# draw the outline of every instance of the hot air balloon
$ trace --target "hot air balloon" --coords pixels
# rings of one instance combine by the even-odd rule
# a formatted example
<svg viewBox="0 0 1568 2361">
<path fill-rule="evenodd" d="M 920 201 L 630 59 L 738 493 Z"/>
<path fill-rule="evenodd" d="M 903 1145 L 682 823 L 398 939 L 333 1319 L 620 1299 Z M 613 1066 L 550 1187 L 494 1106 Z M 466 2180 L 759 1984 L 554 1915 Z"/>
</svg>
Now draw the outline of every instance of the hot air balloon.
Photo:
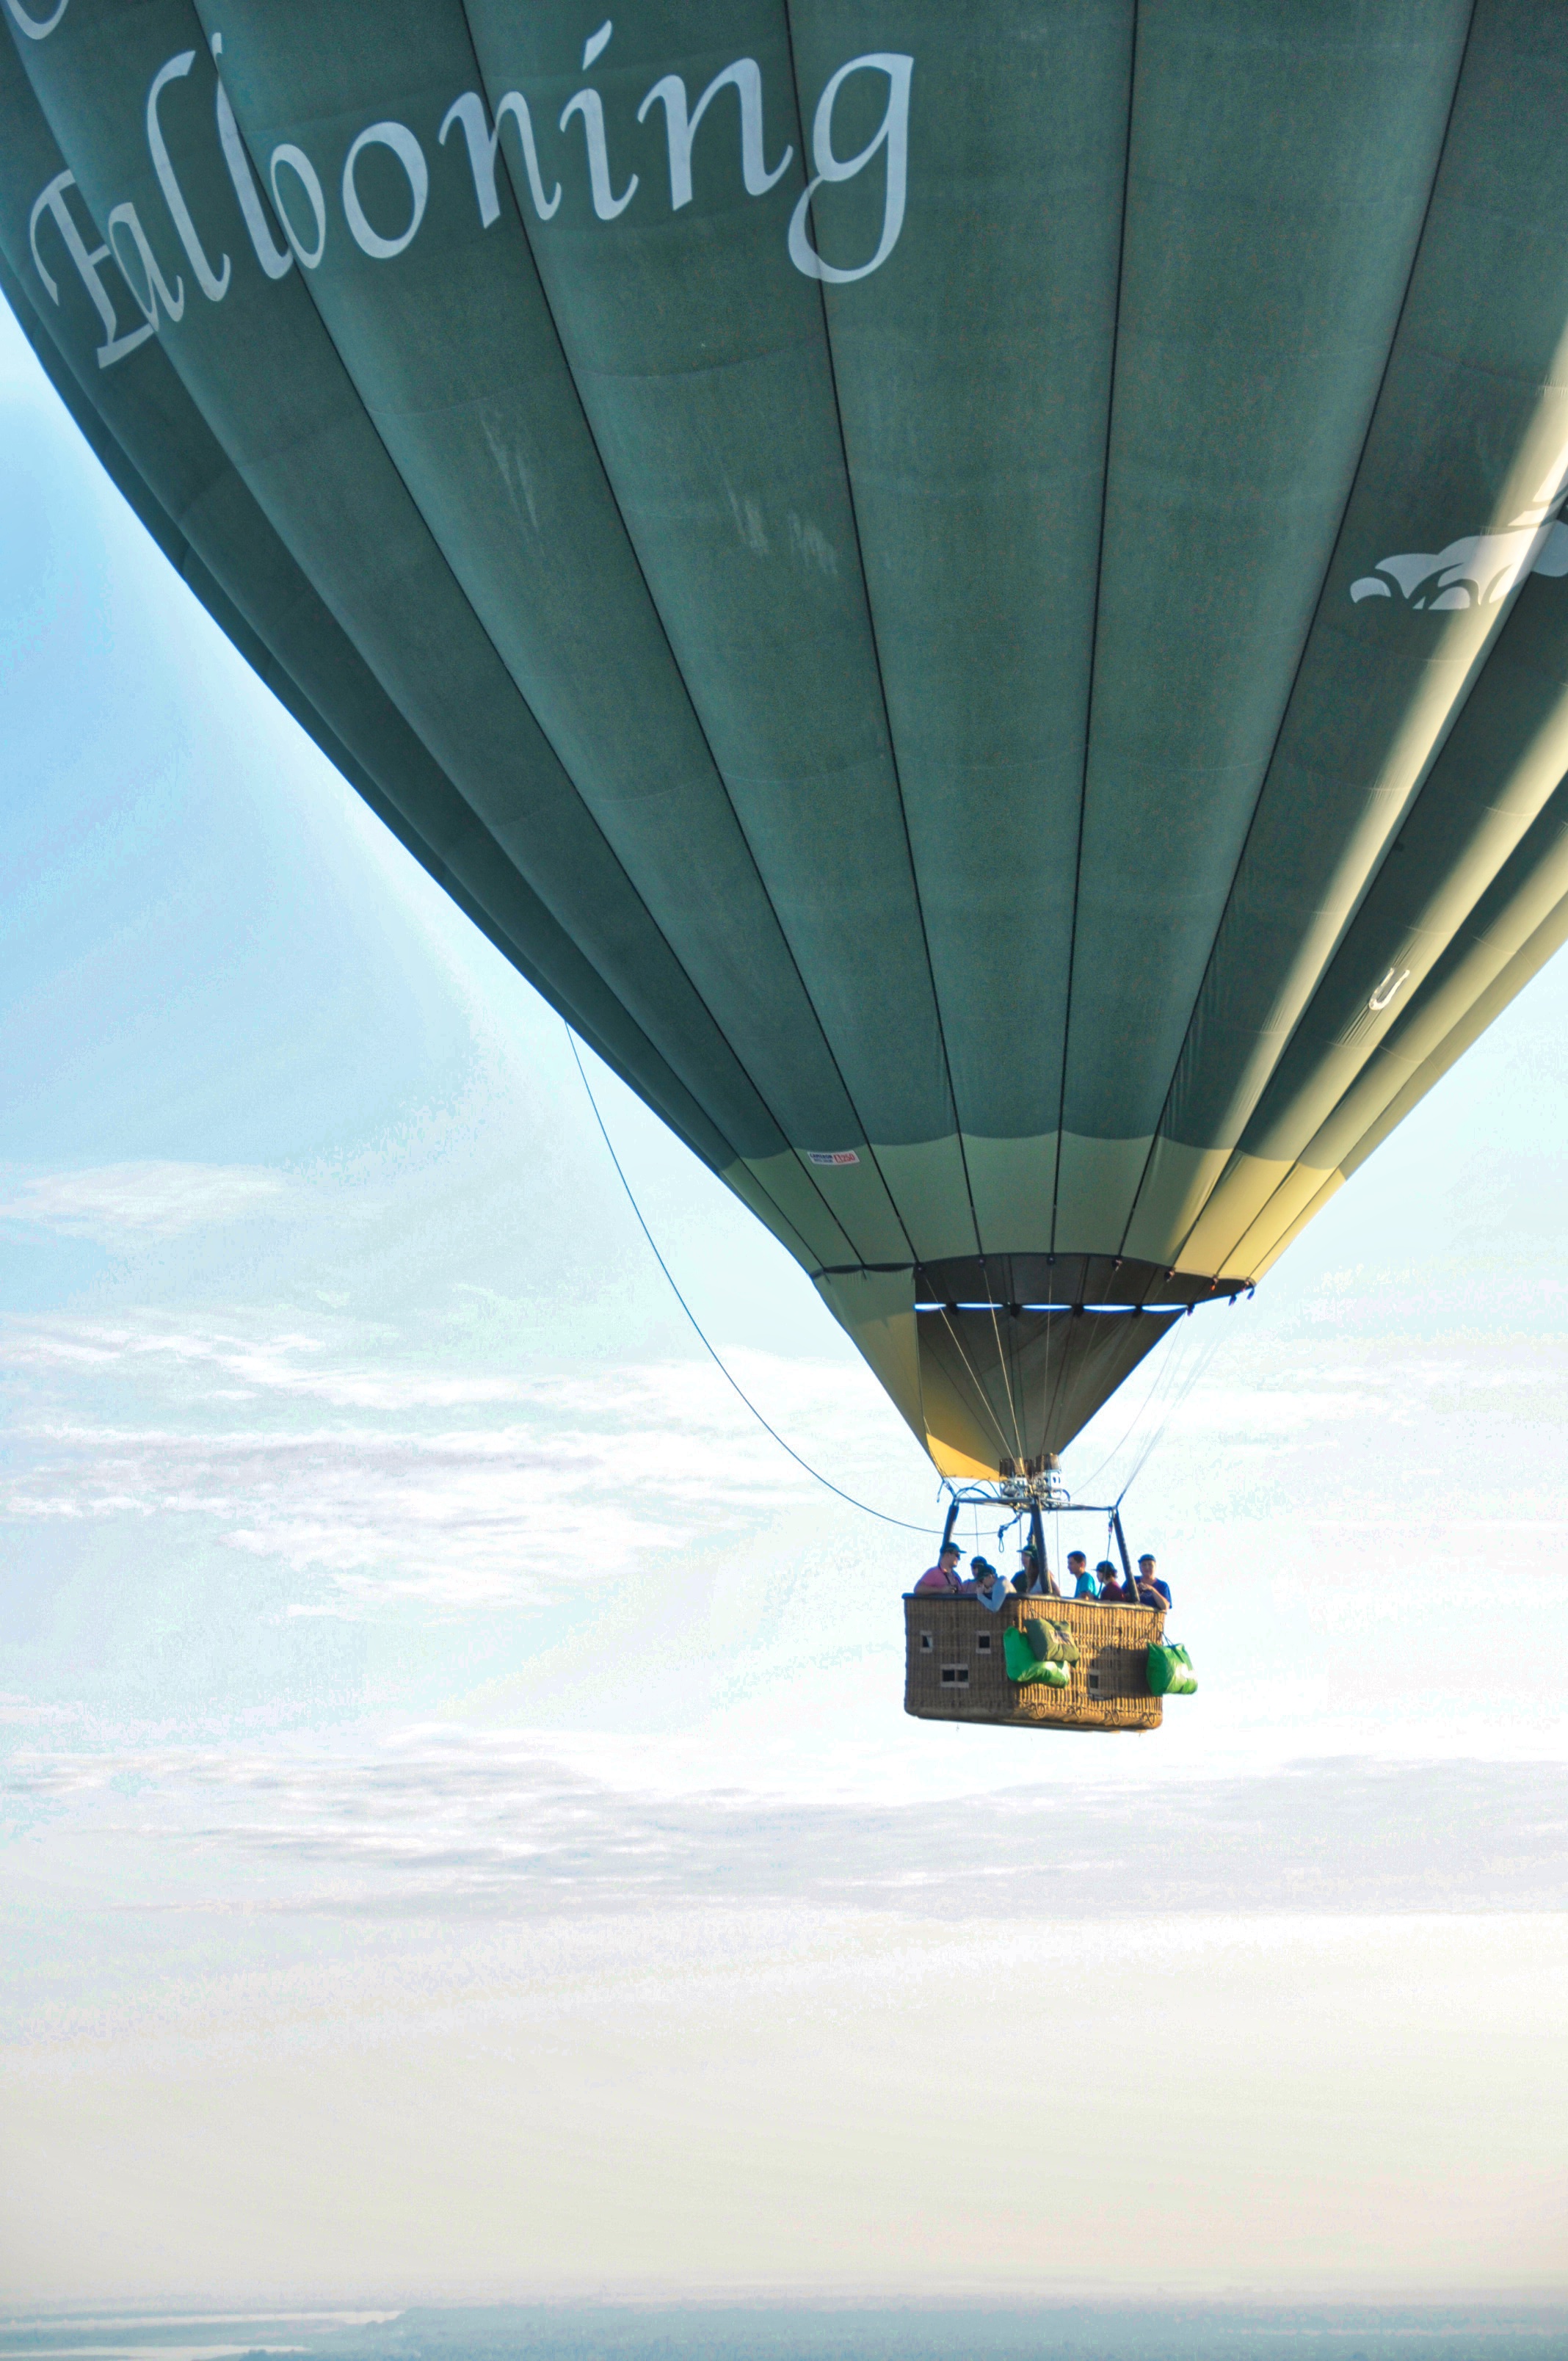
<svg viewBox="0 0 1568 2361">
<path fill-rule="evenodd" d="M 620 0 L 614 17 L 532 0 L 7 0 L 0 63 L 0 248 L 7 299 L 93 449 L 200 599 L 363 797 L 541 993 L 798 1259 L 946 1477 L 1029 1485 L 1176 1321 L 1248 1289 L 1568 933 L 1568 13 L 1548 0 Z"/>
</svg>

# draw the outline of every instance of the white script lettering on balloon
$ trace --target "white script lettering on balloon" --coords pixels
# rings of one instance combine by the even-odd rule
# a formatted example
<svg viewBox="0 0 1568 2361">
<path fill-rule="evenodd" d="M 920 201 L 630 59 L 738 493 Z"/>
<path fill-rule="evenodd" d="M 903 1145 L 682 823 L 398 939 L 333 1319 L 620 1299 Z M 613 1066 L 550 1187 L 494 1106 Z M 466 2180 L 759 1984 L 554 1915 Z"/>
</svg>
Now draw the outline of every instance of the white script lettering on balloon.
<svg viewBox="0 0 1568 2361">
<path fill-rule="evenodd" d="M 294 256 L 291 246 L 279 247 L 271 233 L 228 98 L 220 79 L 217 85 L 215 107 L 221 147 L 255 252 L 267 278 L 277 280 L 293 268 Z M 214 61 L 222 56 L 223 36 L 215 33 L 211 43 Z"/>
<path fill-rule="evenodd" d="M 795 209 L 788 230 L 788 251 L 793 263 L 806 275 L 833 284 L 847 284 L 866 277 L 880 268 L 893 250 L 902 229 L 906 198 L 908 118 L 913 58 L 896 53 L 871 53 L 846 62 L 831 78 L 820 97 L 813 123 L 812 159 L 814 172 Z M 807 227 L 812 200 L 823 183 L 841 183 L 854 179 L 885 146 L 886 155 L 883 233 L 870 261 L 847 269 L 827 262 L 813 247 Z M 834 152 L 831 135 L 833 107 L 839 90 L 850 75 L 870 70 L 885 73 L 889 86 L 888 103 L 880 126 L 871 141 L 854 157 L 842 160 Z"/>
<path fill-rule="evenodd" d="M 482 227 L 488 227 L 499 217 L 500 204 L 496 183 L 496 171 L 502 127 L 509 114 L 516 123 L 533 204 L 539 219 L 549 221 L 560 205 L 562 192 L 558 181 L 551 197 L 545 198 L 529 107 L 521 93 L 508 92 L 498 104 L 494 129 L 488 127 L 483 101 L 477 92 L 465 93 L 452 104 L 441 124 L 437 140 L 444 147 L 455 121 L 465 132 Z"/>
<path fill-rule="evenodd" d="M 839 66 L 822 91 L 813 117 L 810 176 L 790 215 L 785 241 L 790 259 L 805 275 L 837 286 L 853 283 L 880 269 L 900 239 L 906 206 L 912 56 L 870 51 Z M 133 203 L 116 205 L 105 219 L 106 245 L 90 252 L 63 200 L 75 180 L 69 171 L 51 181 L 32 209 L 34 258 L 55 302 L 59 291 L 38 256 L 36 230 L 43 213 L 49 213 L 106 330 L 98 360 L 106 367 L 139 345 L 162 316 L 177 323 L 185 310 L 182 279 L 170 288 Z M 329 219 L 321 180 L 304 149 L 286 140 L 273 147 L 268 163 L 269 210 L 220 74 L 214 101 L 219 142 L 254 252 L 267 279 L 278 280 L 298 263 L 313 271 L 324 256 Z M 408 248 L 423 223 L 429 197 L 429 168 L 418 137 L 400 121 L 378 121 L 354 137 L 343 166 L 339 193 L 347 226 L 358 249 L 379 262 Z M 713 77 L 692 106 L 681 74 L 664 74 L 645 93 L 636 115 L 642 125 L 657 103 L 663 110 L 672 213 L 693 203 L 693 146 L 706 113 L 725 90 L 737 93 L 742 186 L 751 198 L 774 190 L 795 159 L 789 142 L 773 166 L 766 163 L 762 69 L 750 57 L 734 60 Z M 536 216 L 549 223 L 563 203 L 560 181 L 546 192 L 528 100 L 515 89 L 499 99 L 492 126 L 482 93 L 471 89 L 452 101 L 439 125 L 438 143 L 444 147 L 455 124 L 463 130 L 481 227 L 489 228 L 502 214 L 498 173 L 505 120 L 513 121 Z M 209 257 L 187 203 L 163 131 L 159 107 L 170 83 L 188 77 L 197 52 L 188 49 L 169 59 L 154 77 L 144 104 L 149 157 L 172 224 L 200 289 L 210 302 L 223 302 L 233 278 L 230 256 Z M 882 222 L 874 248 L 864 261 L 836 263 L 818 251 L 811 205 L 819 190 L 856 181 L 881 156 L 883 160 Z M 586 86 L 569 98 L 558 119 L 561 133 L 580 118 L 593 210 L 606 223 L 623 215 L 641 184 L 635 170 L 617 194 L 600 93 Z M 410 215 L 399 234 L 385 236 L 372 225 L 359 195 L 356 171 L 367 148 L 379 145 L 397 156 L 409 183 Z M 866 72 L 883 76 L 888 91 L 880 124 L 858 153 L 840 158 L 833 145 L 834 107 L 847 82 Z M 123 335 L 99 267 L 113 258 L 144 316 L 145 324 Z M 40 39 L 60 21 L 66 0 L 47 19 L 30 16 L 17 0 L 6 4 L 28 37 Z M 608 18 L 584 45 L 585 71 L 606 49 L 614 28 Z M 1390 595 L 1387 582 L 1370 577 L 1352 586 L 1352 598 Z M 1553 527 L 1565 542 L 1563 565 L 1538 558 L 1538 571 L 1568 571 L 1568 530 Z M 1465 543 L 1420 564 L 1438 566 L 1473 545 Z M 223 36 L 210 41 L 214 62 L 223 55 Z M 301 204 L 309 210 L 309 229 L 302 235 Z M 1380 568 L 1396 572 L 1406 561 L 1390 559 Z"/>
<path fill-rule="evenodd" d="M 96 348 L 98 368 L 108 368 L 138 346 L 154 333 L 148 321 L 128 333 L 121 334 L 111 297 L 100 276 L 100 267 L 112 257 L 107 242 L 89 251 L 65 203 L 65 191 L 76 186 L 75 174 L 66 170 L 49 182 L 36 200 L 29 219 L 29 241 L 33 260 L 45 288 L 57 306 L 61 302 L 58 284 L 43 262 L 37 241 L 40 220 L 46 210 L 50 215 L 105 331 L 104 342 Z"/>
<path fill-rule="evenodd" d="M 1371 995 L 1367 1005 L 1369 1012 L 1380 1014 L 1387 1010 L 1409 976 L 1410 971 L 1407 968 L 1398 972 L 1391 965 Z"/>
<path fill-rule="evenodd" d="M 168 317 L 177 323 L 184 314 L 184 282 L 177 275 L 174 291 L 169 289 L 133 203 L 127 201 L 115 206 L 109 213 L 105 225 L 107 237 L 122 275 L 150 326 L 156 326 L 159 303 Z M 128 238 L 146 281 L 145 293 L 139 286 L 116 239 L 116 230 Z"/>
<path fill-rule="evenodd" d="M 59 0 L 52 13 L 44 19 L 34 18 L 23 6 L 20 0 L 6 0 L 11 16 L 27 38 L 37 41 L 44 39 L 57 28 L 65 13 L 70 0 Z"/>
<path fill-rule="evenodd" d="M 159 71 L 150 86 L 146 104 L 146 127 L 149 152 L 170 214 L 203 294 L 214 302 L 224 299 L 231 276 L 230 258 L 225 254 L 220 273 L 214 272 L 203 250 L 172 166 L 159 118 L 159 100 L 169 82 L 189 75 L 196 53 L 191 49 L 170 59 Z"/>
<path fill-rule="evenodd" d="M 624 211 L 639 186 L 639 176 L 634 172 L 619 199 L 612 192 L 601 99 L 596 90 L 585 89 L 569 100 L 560 117 L 559 127 L 564 133 L 569 121 L 580 115 L 583 122 L 594 210 L 599 220 L 612 220 Z"/>
<path fill-rule="evenodd" d="M 356 244 L 374 259 L 390 259 L 400 254 L 413 239 L 423 217 L 428 197 L 429 175 L 423 154 L 414 135 L 401 123 L 382 120 L 357 135 L 344 163 L 341 189 L 345 215 Z M 397 237 L 386 238 L 375 231 L 364 212 L 354 179 L 357 161 L 367 147 L 381 146 L 396 156 L 408 180 L 411 195 L 411 216 L 405 228 Z"/>
<path fill-rule="evenodd" d="M 638 107 L 637 122 L 643 123 L 655 102 L 663 104 L 666 123 L 672 210 L 679 210 L 693 200 L 691 157 L 696 132 L 715 94 L 729 85 L 737 91 L 740 117 L 742 182 L 749 195 L 759 196 L 771 190 L 785 171 L 795 150 L 787 144 L 779 163 L 769 172 L 764 163 L 762 76 L 757 61 L 746 57 L 723 69 L 709 84 L 688 115 L 685 81 L 677 73 L 665 76 L 650 89 Z"/>
<path fill-rule="evenodd" d="M 295 255 L 304 268 L 313 269 L 320 264 L 324 249 L 326 236 L 326 210 L 320 181 L 309 159 L 298 146 L 281 142 L 272 152 L 269 164 L 269 180 L 278 216 Z M 286 168 L 293 174 L 312 208 L 316 234 L 314 247 L 306 248 L 296 232 L 279 185 L 280 168 Z"/>
</svg>

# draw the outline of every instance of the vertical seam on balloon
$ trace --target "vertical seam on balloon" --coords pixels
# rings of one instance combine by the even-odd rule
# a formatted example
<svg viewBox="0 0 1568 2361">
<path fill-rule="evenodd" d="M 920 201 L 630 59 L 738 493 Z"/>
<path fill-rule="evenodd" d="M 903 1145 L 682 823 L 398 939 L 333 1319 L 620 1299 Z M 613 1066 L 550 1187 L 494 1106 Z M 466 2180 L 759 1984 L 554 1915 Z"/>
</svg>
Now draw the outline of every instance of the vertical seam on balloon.
<svg viewBox="0 0 1568 2361">
<path fill-rule="evenodd" d="M 322 308 L 315 301 L 313 289 L 308 283 L 305 291 L 327 342 L 365 420 L 374 434 L 395 478 L 463 606 L 491 653 L 521 707 L 567 784 L 589 828 L 598 838 L 609 862 L 622 879 L 632 900 L 699 1008 L 703 1011 L 733 1067 L 772 1122 L 780 1137 L 788 1146 L 788 1137 L 750 1072 L 741 1062 L 705 998 L 661 927 L 653 917 L 637 884 L 625 867 L 536 714 L 455 570 L 453 564 L 385 440 L 378 424 L 342 353 Z M 657 1054 L 709 1121 L 719 1137 L 725 1139 L 738 1160 L 743 1160 L 729 1137 L 727 1126 L 716 1119 L 698 1090 L 681 1072 L 674 1060 L 661 1049 L 651 1035 L 647 1037 Z M 567 939 L 597 974 L 598 967 L 564 921 L 535 888 L 531 887 Z M 602 974 L 599 979 L 640 1032 L 647 1036 L 647 1028 L 625 1006 L 619 994 Z M 454 779 L 449 783 L 466 804 L 469 802 Z M 834 1224 L 852 1249 L 853 1244 L 836 1219 Z M 444 765 L 438 765 L 446 776 Z"/>
<path fill-rule="evenodd" d="M 673 671 L 702 742 L 806 1004 L 815 1024 L 826 1055 L 856 1126 L 871 1153 L 868 1127 L 860 1111 L 785 928 L 775 908 L 753 844 L 739 812 L 674 648 L 661 608 L 648 577 L 594 431 L 546 286 L 536 259 L 522 203 L 512 179 L 512 167 L 503 144 L 499 152 L 513 198 L 517 222 L 585 431 L 593 450 L 633 564 L 667 651 Z M 813 1171 L 778 1118 L 773 1116 L 804 1177 L 851 1255 L 863 1263 L 861 1250 L 844 1226 Z M 488 85 L 468 15 L 467 0 L 460 0 L 461 15 L 477 83 L 483 91 Z M 726 1047 L 772 1116 L 773 1108 L 709 1010 Z M 879 1166 L 879 1178 L 901 1228 L 905 1226 Z M 905 1228 L 905 1243 L 915 1249 Z"/>
<path fill-rule="evenodd" d="M 513 198 L 517 222 L 552 329 L 585 433 L 597 458 L 609 500 L 670 659 L 671 665 L 726 803 L 787 958 L 817 1028 L 824 1049 L 858 1130 L 865 1137 L 868 1130 L 843 1072 L 785 928 L 775 909 L 753 845 L 735 806 L 723 773 L 674 648 L 663 613 L 648 578 L 585 404 L 548 291 L 534 256 L 524 208 L 512 179 L 512 166 L 502 145 L 500 158 Z M 861 1264 L 866 1260 L 861 1248 L 847 1230 L 801 1152 L 773 1112 L 771 1104 L 731 1045 L 713 1012 L 707 1012 L 740 1072 L 744 1074 L 774 1121 L 807 1184 L 851 1256 Z M 467 0 L 460 0 L 460 9 L 476 77 L 482 89 L 487 81 L 468 16 Z M 884 1178 L 878 1170 L 884 1191 L 894 1204 Z M 771 1191 L 764 1191 L 771 1202 L 777 1203 Z M 913 1256 L 914 1248 L 905 1230 L 905 1240 Z M 896 1205 L 893 1205 L 895 1218 L 899 1219 Z"/>
<path fill-rule="evenodd" d="M 1102 484 L 1085 713 L 1079 815 L 1063 1016 L 1056 1149 L 1052 1188 L 1049 1252 L 1056 1254 L 1061 1166 L 1063 1152 L 1075 966 L 1091 743 L 1110 472 L 1112 460 L 1130 189 L 1140 4 L 1134 0 L 1129 43 L 1124 174 L 1106 408 Z"/>
<path fill-rule="evenodd" d="M 896 796 L 917 923 L 927 971 L 946 1085 L 978 1256 L 984 1261 L 985 1250 L 980 1233 L 944 1022 L 910 831 L 860 526 L 853 478 L 850 467 L 825 286 L 819 279 L 817 284 L 824 345 L 858 566 L 894 784 Z M 783 0 L 783 16 L 804 167 L 806 160 L 799 81 L 789 0 Z M 916 1251 L 895 1198 L 894 1207 L 912 1250 Z M 891 1200 L 893 1191 L 883 1175 Z"/>
<path fill-rule="evenodd" d="M 1323 609 L 1350 507 L 1359 485 L 1415 282 L 1447 151 L 1474 27 L 1477 0 L 1472 1 L 1441 139 L 1404 288 L 1385 358 L 1309 624 L 1306 630 L 1216 927 L 1214 939 L 1196 993 L 1135 1191 L 1123 1229 L 1118 1252 L 1124 1251 L 1152 1165 L 1189 1044 L 1264 804 L 1307 656 Z M 1242 1148 L 1239 1136 L 1200 1207 L 1168 1259 L 1175 1262 L 1185 1249 L 1210 1202 L 1234 1167 Z M 1299 1017 L 1270 1068 L 1270 1081 L 1288 1049 L 1300 1021 Z M 1321 973 L 1302 1006 L 1300 1017 L 1305 1018 L 1322 977 Z"/>
</svg>

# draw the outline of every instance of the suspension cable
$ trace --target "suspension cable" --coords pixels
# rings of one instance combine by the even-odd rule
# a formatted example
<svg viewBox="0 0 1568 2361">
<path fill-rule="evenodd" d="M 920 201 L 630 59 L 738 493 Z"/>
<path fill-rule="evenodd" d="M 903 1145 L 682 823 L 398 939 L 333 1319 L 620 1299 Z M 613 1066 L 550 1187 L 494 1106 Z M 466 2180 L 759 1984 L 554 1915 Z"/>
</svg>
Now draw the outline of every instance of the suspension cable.
<svg viewBox="0 0 1568 2361">
<path fill-rule="evenodd" d="M 1182 1408 L 1199 1382 L 1206 1374 L 1225 1332 L 1215 1328 L 1193 1360 L 1179 1389 L 1173 1386 L 1158 1425 L 1144 1444 L 1132 1469 L 1116 1498 L 1115 1505 L 1118 1509 L 1164 1436 L 1175 1415 Z"/>
<path fill-rule="evenodd" d="M 565 1026 L 569 1045 L 600 1134 L 644 1238 L 681 1308 L 704 1347 L 741 1402 L 773 1440 L 814 1480 L 864 1514 L 904 1530 L 926 1533 L 929 1528 L 893 1517 L 852 1497 L 819 1472 L 783 1438 L 747 1396 L 707 1335 L 677 1284 L 648 1227 L 611 1141 L 581 1058 L 575 1035 L 569 1025 Z"/>
</svg>

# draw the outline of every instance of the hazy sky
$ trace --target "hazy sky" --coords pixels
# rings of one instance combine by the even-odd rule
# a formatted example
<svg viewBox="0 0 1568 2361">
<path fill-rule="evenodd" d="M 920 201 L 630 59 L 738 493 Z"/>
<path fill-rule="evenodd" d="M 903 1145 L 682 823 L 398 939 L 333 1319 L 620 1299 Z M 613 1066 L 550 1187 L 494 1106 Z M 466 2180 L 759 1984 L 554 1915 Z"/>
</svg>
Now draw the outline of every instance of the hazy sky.
<svg viewBox="0 0 1568 2361">
<path fill-rule="evenodd" d="M 820 1492 L 751 1424 L 691 1338 L 630 1218 L 556 1020 L 394 845 L 243 668 L 99 475 L 9 322 L 0 316 L 0 1547 L 6 1812 L 0 2266 L 16 2300 L 385 2298 L 599 2290 L 1563 2290 L 1568 1528 L 1568 965 L 1551 969 L 1290 1252 L 1252 1305 L 1199 1313 L 1069 1455 L 1080 1492 L 1121 1484 L 1168 1401 L 1175 1412 L 1130 1498 L 1129 1538 L 1159 1551 L 1202 1682 L 1157 1736 L 1103 1745 L 905 1720 L 898 1594 L 929 1550 Z M 591 1060 L 615 1141 L 678 1279 L 768 1417 L 837 1481 L 899 1517 L 936 1517 L 933 1474 L 791 1261 Z"/>
</svg>

